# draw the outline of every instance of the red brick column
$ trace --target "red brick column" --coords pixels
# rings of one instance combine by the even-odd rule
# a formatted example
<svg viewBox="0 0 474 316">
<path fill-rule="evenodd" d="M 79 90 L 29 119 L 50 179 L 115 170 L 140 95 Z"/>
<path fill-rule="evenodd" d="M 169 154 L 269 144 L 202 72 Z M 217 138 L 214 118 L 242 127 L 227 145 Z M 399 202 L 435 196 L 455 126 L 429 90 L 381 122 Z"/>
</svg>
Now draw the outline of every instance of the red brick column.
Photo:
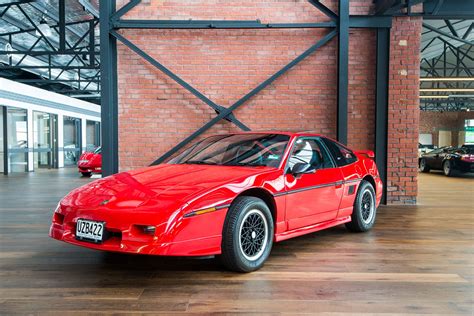
<svg viewBox="0 0 474 316">
<path fill-rule="evenodd" d="M 387 202 L 393 204 L 415 204 L 417 193 L 417 151 L 419 124 L 419 77 L 420 67 L 419 62 L 421 30 L 422 19 L 415 17 L 394 17 L 391 33 L 390 56 L 389 85 L 388 153 L 387 187 L 388 191 Z"/>
</svg>

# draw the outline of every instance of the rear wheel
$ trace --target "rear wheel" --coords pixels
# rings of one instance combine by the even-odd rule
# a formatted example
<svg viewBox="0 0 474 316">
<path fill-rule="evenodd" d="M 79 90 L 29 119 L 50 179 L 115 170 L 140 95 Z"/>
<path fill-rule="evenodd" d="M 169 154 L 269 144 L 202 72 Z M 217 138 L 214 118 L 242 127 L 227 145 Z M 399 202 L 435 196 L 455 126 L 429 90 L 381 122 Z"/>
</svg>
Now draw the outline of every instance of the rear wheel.
<svg viewBox="0 0 474 316">
<path fill-rule="evenodd" d="M 420 159 L 419 164 L 419 169 L 421 172 L 425 172 L 425 173 L 430 171 L 430 169 L 427 164 L 425 159 Z"/>
<path fill-rule="evenodd" d="M 368 181 L 362 180 L 358 190 L 354 205 L 351 222 L 346 223 L 346 227 L 350 230 L 356 232 L 364 232 L 370 230 L 373 226 L 375 222 L 376 216 L 376 198 L 375 191 L 371 184 Z"/>
<path fill-rule="evenodd" d="M 448 177 L 453 175 L 453 170 L 452 166 L 451 161 L 447 160 L 443 162 L 443 171 L 444 175 L 448 176 Z"/>
<path fill-rule="evenodd" d="M 222 253 L 221 259 L 223 263 L 228 269 L 239 272 L 249 272 L 257 270 L 262 267 L 269 255 L 272 247 L 273 239 L 273 221 L 271 213 L 265 202 L 255 197 L 249 197 L 243 196 L 236 199 L 230 208 L 223 228 Z"/>
<path fill-rule="evenodd" d="M 90 177 L 91 176 L 91 172 L 81 172 L 82 176 L 85 177 Z"/>
</svg>

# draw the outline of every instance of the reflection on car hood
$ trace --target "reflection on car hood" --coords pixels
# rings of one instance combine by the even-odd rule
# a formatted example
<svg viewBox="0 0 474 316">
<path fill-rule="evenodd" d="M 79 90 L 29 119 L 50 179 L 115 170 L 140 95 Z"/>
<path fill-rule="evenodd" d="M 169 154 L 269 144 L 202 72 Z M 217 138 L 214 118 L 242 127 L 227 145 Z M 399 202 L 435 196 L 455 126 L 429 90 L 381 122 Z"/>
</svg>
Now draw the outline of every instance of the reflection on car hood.
<svg viewBox="0 0 474 316">
<path fill-rule="evenodd" d="M 84 152 L 80 157 L 79 159 L 82 160 L 90 160 L 96 157 L 97 156 L 101 155 L 100 154 L 96 154 L 92 152 Z"/>
<path fill-rule="evenodd" d="M 208 165 L 174 164 L 163 164 L 160 165 L 117 174 L 93 182 L 74 190 L 63 199 L 61 203 L 64 206 L 87 208 L 94 208 L 104 206 L 116 209 L 124 208 L 128 209 L 144 205 L 152 201 L 159 201 L 160 208 L 173 208 L 184 203 L 193 196 L 226 183 L 258 174 L 273 169 L 266 167 L 239 167 Z"/>
</svg>

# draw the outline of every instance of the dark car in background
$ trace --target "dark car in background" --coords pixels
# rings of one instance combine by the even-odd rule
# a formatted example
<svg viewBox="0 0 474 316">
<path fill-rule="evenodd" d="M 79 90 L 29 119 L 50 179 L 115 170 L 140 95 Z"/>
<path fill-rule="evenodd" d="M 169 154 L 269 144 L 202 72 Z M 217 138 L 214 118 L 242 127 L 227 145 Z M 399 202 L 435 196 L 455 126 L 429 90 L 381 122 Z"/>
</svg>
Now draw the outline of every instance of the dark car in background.
<svg viewBox="0 0 474 316">
<path fill-rule="evenodd" d="M 451 176 L 458 172 L 474 172 L 474 144 L 466 144 L 459 147 L 443 147 L 424 154 L 419 159 L 419 170 L 422 172 L 428 172 L 431 170 L 442 170 L 446 176 Z"/>
</svg>

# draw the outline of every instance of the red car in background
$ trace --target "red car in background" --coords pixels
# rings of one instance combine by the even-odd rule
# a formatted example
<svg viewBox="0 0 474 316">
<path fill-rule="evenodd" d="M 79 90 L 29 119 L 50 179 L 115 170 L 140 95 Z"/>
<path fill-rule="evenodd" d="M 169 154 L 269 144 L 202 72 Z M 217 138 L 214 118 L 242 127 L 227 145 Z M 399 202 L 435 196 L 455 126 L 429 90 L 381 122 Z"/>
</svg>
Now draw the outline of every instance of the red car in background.
<svg viewBox="0 0 474 316">
<path fill-rule="evenodd" d="M 86 177 L 90 177 L 92 173 L 101 173 L 102 160 L 101 151 L 101 147 L 97 147 L 93 152 L 84 152 L 80 157 L 78 161 L 78 169 L 81 174 Z"/>
<path fill-rule="evenodd" d="M 208 137 L 162 164 L 109 176 L 92 182 L 74 190 L 61 200 L 54 212 L 50 233 L 51 237 L 69 243 L 98 250 L 153 255 L 182 256 L 202 256 L 219 255 L 225 266 L 234 271 L 247 272 L 259 269 L 269 256 L 273 243 L 342 224 L 352 231 L 361 232 L 369 230 L 375 223 L 376 209 L 381 199 L 383 186 L 371 151 L 353 151 L 331 139 L 312 133 L 266 132 L 249 132 Z"/>
</svg>

